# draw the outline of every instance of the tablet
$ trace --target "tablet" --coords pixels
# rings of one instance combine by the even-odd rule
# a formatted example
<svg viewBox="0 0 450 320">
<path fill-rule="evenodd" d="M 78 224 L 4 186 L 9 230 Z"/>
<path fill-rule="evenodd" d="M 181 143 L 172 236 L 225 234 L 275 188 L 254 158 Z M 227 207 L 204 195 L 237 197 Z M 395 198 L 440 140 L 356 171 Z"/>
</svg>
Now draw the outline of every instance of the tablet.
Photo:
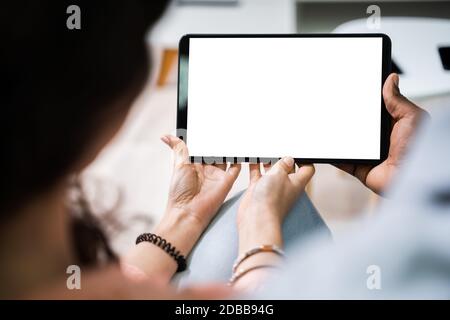
<svg viewBox="0 0 450 320">
<path fill-rule="evenodd" d="M 376 164 L 381 162 L 387 157 L 390 131 L 390 118 L 385 108 L 382 96 L 382 86 L 391 69 L 391 41 L 385 34 L 233 35 L 202 35 L 184 35 L 179 44 L 177 135 L 186 142 L 191 160 L 195 162 L 263 162 L 291 155 L 297 162 L 310 163 L 357 163 Z"/>
</svg>

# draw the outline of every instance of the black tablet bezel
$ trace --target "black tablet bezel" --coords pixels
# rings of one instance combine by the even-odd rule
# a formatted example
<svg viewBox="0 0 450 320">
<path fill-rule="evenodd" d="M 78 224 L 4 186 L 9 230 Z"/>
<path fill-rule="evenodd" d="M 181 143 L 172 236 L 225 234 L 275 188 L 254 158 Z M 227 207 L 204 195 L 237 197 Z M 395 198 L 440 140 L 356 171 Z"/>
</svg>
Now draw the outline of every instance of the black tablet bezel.
<svg viewBox="0 0 450 320">
<path fill-rule="evenodd" d="M 379 33 L 354 33 L 350 34 L 189 34 L 182 37 L 179 43 L 178 73 L 177 96 L 177 136 L 186 141 L 187 141 L 187 119 L 188 97 L 188 84 L 187 80 L 188 76 L 189 56 L 189 39 L 192 38 L 316 38 L 352 38 L 359 37 L 364 38 L 373 37 L 382 38 L 382 76 L 381 80 L 382 88 L 391 71 L 391 40 L 387 35 Z M 296 163 L 318 163 L 347 164 L 359 164 L 376 165 L 384 161 L 388 157 L 391 127 L 391 118 L 385 107 L 384 100 L 385 99 L 381 98 L 380 155 L 380 159 L 341 159 L 319 158 L 295 158 Z M 223 163 L 230 162 L 266 162 L 274 159 L 265 158 L 245 157 L 190 156 L 191 162 Z M 379 95 L 382 97 L 382 91 Z"/>
</svg>

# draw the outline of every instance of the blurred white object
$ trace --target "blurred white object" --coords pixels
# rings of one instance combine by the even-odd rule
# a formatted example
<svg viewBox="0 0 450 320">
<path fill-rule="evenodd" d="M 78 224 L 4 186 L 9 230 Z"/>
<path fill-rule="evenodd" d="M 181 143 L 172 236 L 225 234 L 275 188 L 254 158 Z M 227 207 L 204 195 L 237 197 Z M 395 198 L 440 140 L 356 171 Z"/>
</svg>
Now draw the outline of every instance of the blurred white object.
<svg viewBox="0 0 450 320">
<path fill-rule="evenodd" d="M 257 295 L 248 298 L 257 299 L 450 299 L 450 165 L 450 150 L 447 143 L 450 138 L 450 107 L 442 110 L 430 121 L 424 122 L 417 132 L 416 138 L 409 153 L 395 179 L 386 193 L 387 198 L 378 205 L 377 212 L 339 240 L 333 243 L 323 239 L 311 237 L 310 242 L 300 240 L 297 246 L 287 251 L 287 267 L 273 273 L 273 277 L 269 286 L 260 290 Z"/>
<path fill-rule="evenodd" d="M 436 96 L 450 93 L 450 71 L 444 69 L 439 53 L 438 48 L 450 46 L 450 20 L 444 19 L 427 18 L 381 17 L 381 25 L 379 29 L 369 29 L 367 25 L 367 19 L 360 19 L 347 22 L 337 27 L 333 32 L 336 33 L 385 33 L 392 39 L 392 58 L 395 63 L 403 73 L 400 76 L 402 93 L 411 98 L 420 98 Z"/>
<path fill-rule="evenodd" d="M 148 37 L 148 41 L 151 46 L 162 52 L 162 56 L 157 81 L 158 86 L 164 86 L 173 70 L 176 62 L 178 43 L 182 36 L 189 33 L 207 33 L 212 34 L 241 33 L 294 33 L 296 29 L 296 13 L 294 0 L 240 0 L 237 5 L 218 6 L 182 5 L 176 5 L 176 2 L 171 5 L 160 22 L 155 26 Z"/>
<path fill-rule="evenodd" d="M 177 48 L 179 39 L 185 34 L 190 33 L 290 33 L 296 32 L 295 0 L 240 0 L 236 6 L 182 6 L 172 5 L 167 11 L 163 18 L 153 30 L 150 36 L 151 43 L 155 45 L 171 48 Z"/>
</svg>

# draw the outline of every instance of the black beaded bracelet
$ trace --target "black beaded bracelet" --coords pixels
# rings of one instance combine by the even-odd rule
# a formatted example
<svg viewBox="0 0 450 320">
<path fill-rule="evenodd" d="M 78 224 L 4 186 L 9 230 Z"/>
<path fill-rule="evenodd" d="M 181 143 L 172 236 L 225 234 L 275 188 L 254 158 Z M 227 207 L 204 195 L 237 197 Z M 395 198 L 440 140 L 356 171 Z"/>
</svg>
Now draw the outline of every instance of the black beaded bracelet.
<svg viewBox="0 0 450 320">
<path fill-rule="evenodd" d="M 177 249 L 164 239 L 156 234 L 149 233 L 145 233 L 138 236 L 136 240 L 136 244 L 144 241 L 152 243 L 162 249 L 172 257 L 177 263 L 178 267 L 176 272 L 181 272 L 186 270 L 187 265 L 186 260 L 184 256 L 180 254 L 180 251 L 175 250 Z"/>
</svg>

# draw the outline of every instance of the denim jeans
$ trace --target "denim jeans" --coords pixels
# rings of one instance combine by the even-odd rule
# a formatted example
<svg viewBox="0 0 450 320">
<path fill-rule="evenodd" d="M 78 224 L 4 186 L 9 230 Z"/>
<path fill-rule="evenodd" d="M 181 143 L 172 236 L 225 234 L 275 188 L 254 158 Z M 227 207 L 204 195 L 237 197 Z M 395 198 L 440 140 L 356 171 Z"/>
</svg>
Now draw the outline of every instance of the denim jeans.
<svg viewBox="0 0 450 320">
<path fill-rule="evenodd" d="M 241 197 L 244 192 L 241 192 L 225 202 L 208 228 L 204 233 L 188 258 L 188 267 L 186 271 L 178 274 L 174 277 L 174 282 L 181 286 L 192 284 L 215 282 L 225 282 L 230 278 L 232 265 L 238 254 L 238 234 L 236 224 L 236 217 Z M 288 252 L 292 244 L 320 230 L 330 234 L 327 227 L 307 195 L 303 193 L 296 202 L 284 221 L 283 228 L 284 249 Z"/>
</svg>

